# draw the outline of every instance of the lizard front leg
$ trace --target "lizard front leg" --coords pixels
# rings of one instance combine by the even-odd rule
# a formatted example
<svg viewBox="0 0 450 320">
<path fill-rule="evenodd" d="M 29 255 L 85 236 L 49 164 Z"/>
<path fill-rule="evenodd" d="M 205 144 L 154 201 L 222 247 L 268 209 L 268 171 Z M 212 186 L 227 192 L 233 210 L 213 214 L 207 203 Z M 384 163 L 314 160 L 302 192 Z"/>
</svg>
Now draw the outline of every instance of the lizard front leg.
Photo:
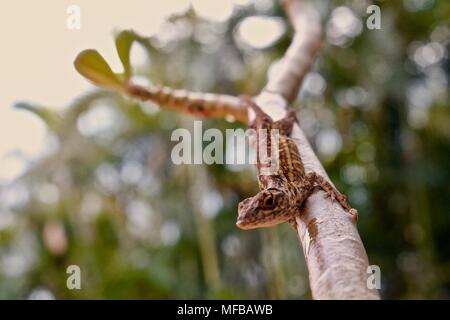
<svg viewBox="0 0 450 320">
<path fill-rule="evenodd" d="M 311 172 L 306 175 L 305 180 L 309 180 L 312 184 L 316 184 L 322 188 L 332 200 L 332 201 L 337 200 L 342 206 L 351 216 L 353 221 L 357 222 L 358 218 L 358 214 L 357 210 L 353 208 L 348 204 L 346 196 L 342 194 L 329 182 L 322 176 L 314 172 Z"/>
</svg>

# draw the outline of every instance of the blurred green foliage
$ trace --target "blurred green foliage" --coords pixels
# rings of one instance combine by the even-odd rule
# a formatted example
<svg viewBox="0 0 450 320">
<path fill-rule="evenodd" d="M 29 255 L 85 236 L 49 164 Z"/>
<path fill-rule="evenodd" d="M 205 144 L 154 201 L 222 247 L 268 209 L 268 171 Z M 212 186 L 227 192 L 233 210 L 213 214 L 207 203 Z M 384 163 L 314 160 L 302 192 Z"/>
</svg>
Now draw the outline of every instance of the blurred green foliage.
<svg viewBox="0 0 450 320">
<path fill-rule="evenodd" d="M 182 127 L 192 129 L 193 118 L 158 109 L 155 105 L 129 100 L 115 93 L 94 89 L 67 105 L 62 113 L 39 105 L 20 104 L 16 106 L 36 113 L 47 125 L 50 134 L 46 155 L 35 161 L 25 175 L 7 186 L 0 187 L 0 211 L 14 213 L 14 223 L 0 229 L 0 298 L 41 297 L 45 294 L 64 299 L 95 298 L 117 299 L 180 298 L 276 298 L 309 299 L 308 275 L 295 234 L 285 225 L 268 230 L 240 231 L 234 226 L 238 202 L 258 191 L 254 170 L 251 166 L 205 165 L 175 166 L 170 159 L 172 130 Z M 360 212 L 358 227 L 371 262 L 382 269 L 382 298 L 450 298 L 450 186 L 449 182 L 450 152 L 450 111 L 448 102 L 450 2 L 434 0 L 376 1 L 381 8 L 382 30 L 368 30 L 365 25 L 367 1 L 316 1 L 325 19 L 326 37 L 322 51 L 295 104 L 301 124 L 334 182 Z M 290 31 L 266 49 L 255 49 L 238 39 L 236 30 L 244 17 L 257 15 L 285 16 L 276 4 L 264 6 L 251 5 L 237 9 L 228 21 L 220 23 L 198 19 L 192 11 L 169 19 L 158 34 L 149 38 L 141 34 L 137 44 L 148 56 L 137 67 L 121 54 L 125 77 L 130 76 L 133 65 L 134 80 L 195 90 L 232 94 L 256 94 L 264 85 L 267 72 L 285 52 L 292 35 Z M 66 268 L 72 264 L 80 266 L 82 273 L 82 290 L 68 290 Z M 238 128 L 241 124 L 207 119 L 203 128 Z M 116 39 L 119 52 L 128 51 L 130 33 L 124 32 Z"/>
</svg>

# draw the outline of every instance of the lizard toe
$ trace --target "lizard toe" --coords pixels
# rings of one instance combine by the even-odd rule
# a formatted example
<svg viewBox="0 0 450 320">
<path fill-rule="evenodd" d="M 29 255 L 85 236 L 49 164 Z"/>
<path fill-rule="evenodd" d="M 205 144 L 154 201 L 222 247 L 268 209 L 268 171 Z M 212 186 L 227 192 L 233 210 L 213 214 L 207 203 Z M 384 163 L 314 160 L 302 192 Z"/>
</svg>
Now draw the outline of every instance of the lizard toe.
<svg viewBox="0 0 450 320">
<path fill-rule="evenodd" d="M 357 210 L 353 208 L 349 210 L 349 214 L 351 215 L 353 220 L 356 222 L 358 219 L 359 215 Z"/>
</svg>

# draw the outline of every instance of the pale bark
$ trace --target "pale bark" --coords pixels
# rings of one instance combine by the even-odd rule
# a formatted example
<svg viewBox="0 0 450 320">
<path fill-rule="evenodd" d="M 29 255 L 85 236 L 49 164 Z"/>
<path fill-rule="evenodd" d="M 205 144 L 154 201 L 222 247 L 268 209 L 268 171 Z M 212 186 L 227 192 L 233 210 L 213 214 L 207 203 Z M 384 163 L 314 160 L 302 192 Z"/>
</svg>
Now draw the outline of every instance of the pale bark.
<svg viewBox="0 0 450 320">
<path fill-rule="evenodd" d="M 311 291 L 314 299 L 380 299 L 377 290 L 370 290 L 367 285 L 368 274 L 367 269 L 369 265 L 368 258 L 355 224 L 339 203 L 326 197 L 324 192 L 317 189 L 308 199 L 303 207 L 301 216 L 297 218 L 297 232 L 302 245 L 305 258 L 308 267 Z M 321 43 L 321 28 L 320 17 L 316 9 L 308 2 L 291 0 L 284 2 L 285 8 L 290 20 L 296 31 L 294 38 L 282 61 L 282 65 L 279 72 L 272 78 L 268 82 L 262 93 L 257 98 L 258 104 L 275 120 L 282 118 L 287 105 L 293 101 L 296 97 L 303 79 L 313 63 Z M 307 171 L 315 171 L 329 179 L 321 163 L 316 156 L 300 127 L 296 124 L 291 136 L 296 142 Z M 254 114 L 249 114 L 251 120 Z"/>
</svg>

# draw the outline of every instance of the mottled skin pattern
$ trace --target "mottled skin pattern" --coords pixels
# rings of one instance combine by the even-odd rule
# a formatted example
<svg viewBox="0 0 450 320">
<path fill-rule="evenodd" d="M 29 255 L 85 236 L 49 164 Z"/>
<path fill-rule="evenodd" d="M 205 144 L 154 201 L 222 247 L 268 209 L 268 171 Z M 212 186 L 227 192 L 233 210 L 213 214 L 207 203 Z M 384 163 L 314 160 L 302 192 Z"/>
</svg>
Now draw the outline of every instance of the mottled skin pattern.
<svg viewBox="0 0 450 320">
<path fill-rule="evenodd" d="M 286 117 L 275 122 L 256 105 L 251 98 L 243 96 L 242 98 L 246 104 L 254 110 L 256 117 L 251 126 L 257 133 L 257 169 L 260 192 L 254 196 L 243 200 L 239 205 L 237 226 L 242 229 L 251 229 L 263 227 L 269 227 L 284 222 L 288 222 L 296 229 L 295 216 L 299 214 L 299 209 L 317 185 L 321 187 L 331 199 L 335 199 L 345 208 L 355 221 L 357 220 L 357 211 L 349 206 L 344 195 L 343 195 L 323 177 L 313 172 L 306 174 L 298 149 L 295 143 L 289 136 L 296 118 L 294 110 L 290 109 Z M 278 166 L 274 173 L 269 175 L 261 174 L 262 166 L 268 161 L 263 161 L 259 158 L 260 148 L 267 148 L 267 155 L 270 155 L 271 149 L 270 138 L 262 143 L 259 138 L 260 129 L 266 130 L 279 129 L 279 142 Z M 266 137 L 270 137 L 269 131 Z"/>
</svg>

